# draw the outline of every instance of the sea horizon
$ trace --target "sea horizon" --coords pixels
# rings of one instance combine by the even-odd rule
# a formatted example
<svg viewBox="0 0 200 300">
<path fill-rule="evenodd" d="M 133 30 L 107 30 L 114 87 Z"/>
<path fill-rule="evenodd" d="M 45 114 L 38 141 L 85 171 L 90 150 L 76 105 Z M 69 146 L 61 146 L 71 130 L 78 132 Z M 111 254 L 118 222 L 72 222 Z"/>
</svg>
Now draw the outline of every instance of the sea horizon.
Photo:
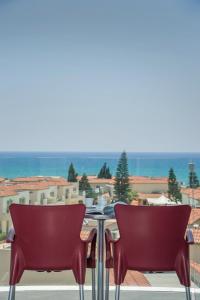
<svg viewBox="0 0 200 300">
<path fill-rule="evenodd" d="M 3 153 L 120 153 L 121 155 L 122 151 L 89 151 L 83 150 L 85 151 L 73 150 L 64 150 L 42 150 L 0 150 L 0 154 Z M 200 151 L 129 151 L 123 150 L 127 153 L 151 153 L 170 154 L 177 154 L 175 153 L 182 154 L 200 154 Z"/>
<path fill-rule="evenodd" d="M 114 177 L 116 171 L 117 163 L 121 153 L 117 151 L 113 152 L 109 151 L 104 152 L 68 151 L 0 151 L 0 177 L 11 178 L 18 177 L 41 176 L 62 176 L 66 178 L 69 165 L 72 162 L 79 175 L 85 173 L 88 175 L 97 175 L 104 162 L 109 166 L 112 174 Z M 167 177 L 171 166 L 174 170 L 178 180 L 184 184 L 188 184 L 188 163 L 193 162 L 195 165 L 195 169 L 198 176 L 200 173 L 200 152 L 127 152 L 128 159 L 129 173 L 131 175 L 157 177 Z"/>
</svg>

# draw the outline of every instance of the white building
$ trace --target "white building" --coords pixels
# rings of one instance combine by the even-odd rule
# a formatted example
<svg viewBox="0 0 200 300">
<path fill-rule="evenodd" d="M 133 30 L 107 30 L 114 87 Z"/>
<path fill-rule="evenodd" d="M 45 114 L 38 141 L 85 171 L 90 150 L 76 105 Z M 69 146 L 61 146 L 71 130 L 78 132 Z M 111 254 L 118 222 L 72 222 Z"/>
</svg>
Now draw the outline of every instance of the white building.
<svg viewBox="0 0 200 300">
<path fill-rule="evenodd" d="M 49 205 L 58 203 L 61 204 L 67 204 L 78 203 L 82 199 L 79 195 L 79 188 L 78 183 L 73 183 L 67 182 L 64 178 L 56 177 L 31 177 L 27 178 L 17 178 L 13 180 L 8 181 L 0 183 L 0 233 L 7 233 L 12 224 L 9 212 L 9 206 L 13 203 L 23 204 L 42 205 Z"/>
</svg>

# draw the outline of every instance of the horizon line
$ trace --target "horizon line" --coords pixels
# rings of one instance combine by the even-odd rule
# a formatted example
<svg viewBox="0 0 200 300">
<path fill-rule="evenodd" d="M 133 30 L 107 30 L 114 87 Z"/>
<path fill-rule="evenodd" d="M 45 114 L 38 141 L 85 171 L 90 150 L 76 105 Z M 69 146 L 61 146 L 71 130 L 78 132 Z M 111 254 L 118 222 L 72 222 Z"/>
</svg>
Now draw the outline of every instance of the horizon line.
<svg viewBox="0 0 200 300">
<path fill-rule="evenodd" d="M 120 151 L 95 151 L 87 150 L 89 151 L 83 150 L 85 151 L 71 150 L 32 150 L 0 150 L 0 153 L 121 153 L 125 151 L 127 153 L 151 153 L 172 154 L 200 154 L 200 151 L 128 151 L 124 150 Z"/>
</svg>

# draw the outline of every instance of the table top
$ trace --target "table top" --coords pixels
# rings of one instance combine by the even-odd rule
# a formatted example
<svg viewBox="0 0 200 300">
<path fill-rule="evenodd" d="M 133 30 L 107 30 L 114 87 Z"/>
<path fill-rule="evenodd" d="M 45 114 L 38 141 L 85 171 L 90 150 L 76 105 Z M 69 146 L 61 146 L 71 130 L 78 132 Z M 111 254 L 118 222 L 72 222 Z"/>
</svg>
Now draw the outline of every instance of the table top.
<svg viewBox="0 0 200 300">
<path fill-rule="evenodd" d="M 90 213 L 92 214 L 86 214 L 85 217 L 86 219 L 101 220 L 106 220 L 115 219 L 115 217 L 113 216 L 111 216 L 103 214 L 94 214 Z"/>
</svg>

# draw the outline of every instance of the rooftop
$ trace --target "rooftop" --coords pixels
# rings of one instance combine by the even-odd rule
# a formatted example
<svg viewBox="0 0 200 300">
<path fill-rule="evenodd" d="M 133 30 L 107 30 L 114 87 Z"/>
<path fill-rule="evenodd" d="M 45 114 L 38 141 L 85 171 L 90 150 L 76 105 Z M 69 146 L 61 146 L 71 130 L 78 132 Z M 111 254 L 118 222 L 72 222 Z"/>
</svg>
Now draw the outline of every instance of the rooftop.
<svg viewBox="0 0 200 300">
<path fill-rule="evenodd" d="M 150 193 L 138 192 L 138 198 L 142 200 L 144 200 L 148 198 L 158 198 L 163 194 L 161 193 Z"/>
<path fill-rule="evenodd" d="M 62 177 L 48 176 L 34 176 L 30 177 L 20 177 L 12 179 L 11 182 L 16 183 L 23 183 L 27 184 L 28 183 L 32 183 L 36 184 L 45 183 L 49 185 L 69 185 L 72 183 L 69 183 L 66 179 Z"/>
<path fill-rule="evenodd" d="M 191 188 L 182 188 L 181 190 L 182 194 L 184 194 L 194 199 L 199 200 L 200 200 L 200 188 L 193 189 Z"/>
<path fill-rule="evenodd" d="M 129 182 L 132 184 L 151 184 L 155 183 L 160 184 L 167 184 L 168 182 L 168 178 L 166 177 L 156 177 L 138 176 L 129 176 Z M 114 184 L 114 177 L 111 179 L 98 178 L 95 176 L 88 176 L 88 179 L 90 183 L 97 184 Z M 80 180 L 81 176 L 78 176 L 78 180 Z"/>
<path fill-rule="evenodd" d="M 192 208 L 190 216 L 189 223 L 191 225 L 200 220 L 200 208 Z"/>
<path fill-rule="evenodd" d="M 139 200 L 135 199 L 133 200 L 132 200 L 130 204 L 135 206 L 139 206 Z"/>
<path fill-rule="evenodd" d="M 1 190 L 0 188 L 0 197 L 4 197 L 15 196 L 17 194 L 16 191 L 8 190 Z"/>
<path fill-rule="evenodd" d="M 36 182 L 45 180 L 45 177 L 41 176 L 34 176 L 30 177 L 18 177 L 11 180 L 11 181 L 16 182 L 21 182 L 19 183 L 26 182 Z"/>
<path fill-rule="evenodd" d="M 22 191 L 45 190 L 49 188 L 51 186 L 68 186 L 72 184 L 67 181 L 67 180 L 61 177 L 23 177 L 19 178 L 16 178 L 6 182 L 6 184 L 2 182 L 2 184 L 0 184 L 0 197 L 3 197 L 12 196 L 16 195 L 18 191 Z"/>
<path fill-rule="evenodd" d="M 200 244 L 200 229 L 198 228 L 193 228 L 192 231 L 195 244 Z M 200 271 L 200 268 L 199 269 Z"/>
<path fill-rule="evenodd" d="M 168 182 L 168 178 L 166 177 L 155 177 L 139 176 L 131 176 L 129 177 L 130 183 L 134 183 L 137 184 L 135 183 L 139 184 L 137 183 L 144 184 L 142 183 L 149 184 L 155 184 L 153 183 L 162 184 L 167 184 Z"/>
</svg>

